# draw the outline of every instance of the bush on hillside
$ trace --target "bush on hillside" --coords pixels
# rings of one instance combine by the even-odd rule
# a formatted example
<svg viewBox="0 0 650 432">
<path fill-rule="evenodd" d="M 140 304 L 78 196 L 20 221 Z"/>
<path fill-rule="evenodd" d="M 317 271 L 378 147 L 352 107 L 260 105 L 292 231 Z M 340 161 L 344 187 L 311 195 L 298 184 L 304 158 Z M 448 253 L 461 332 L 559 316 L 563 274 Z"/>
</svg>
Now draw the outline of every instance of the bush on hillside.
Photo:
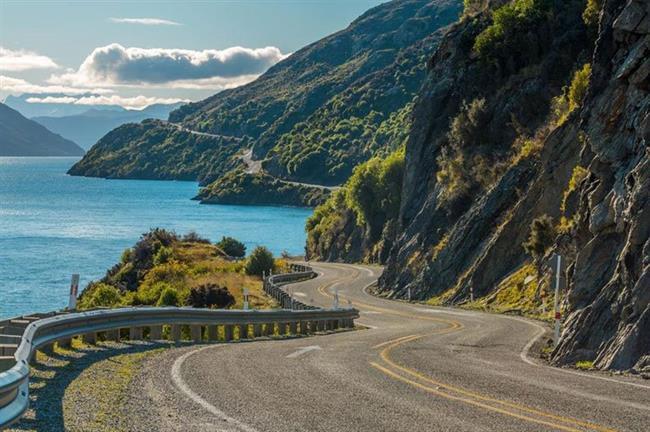
<svg viewBox="0 0 650 432">
<path fill-rule="evenodd" d="M 115 287 L 102 283 L 90 284 L 86 290 L 88 291 L 89 295 L 82 296 L 78 305 L 78 309 L 89 309 L 99 307 L 116 307 L 122 303 L 122 299 L 120 291 Z"/>
<path fill-rule="evenodd" d="M 476 37 L 473 49 L 481 58 L 489 63 L 497 64 L 503 68 L 517 69 L 531 63 L 538 54 L 539 45 L 543 42 L 542 37 L 536 33 L 536 28 L 548 20 L 551 12 L 551 0 L 514 0 L 493 11 L 492 16 L 492 23 Z"/>
<path fill-rule="evenodd" d="M 161 293 L 159 298 L 157 302 L 156 301 L 156 306 L 178 306 L 180 302 L 179 300 L 178 291 L 175 289 L 170 287 L 166 287 Z"/>
<path fill-rule="evenodd" d="M 268 274 L 273 269 L 275 264 L 273 255 L 265 246 L 258 246 L 253 250 L 246 263 L 245 270 L 247 274 L 261 276 L 263 273 Z"/>
<path fill-rule="evenodd" d="M 236 239 L 231 237 L 223 236 L 221 240 L 216 244 L 223 252 L 229 256 L 233 257 L 240 258 L 244 257 L 246 252 L 246 248 L 244 244 Z"/>
<path fill-rule="evenodd" d="M 538 274 L 541 274 L 541 265 L 544 257 L 549 248 L 553 245 L 555 238 L 555 230 L 551 216 L 546 215 L 542 215 L 531 222 L 529 237 L 523 245 L 525 250 L 534 260 L 538 269 Z"/>
<path fill-rule="evenodd" d="M 564 123 L 568 117 L 570 113 L 581 107 L 589 85 L 591 74 L 591 64 L 587 63 L 575 72 L 569 86 L 564 88 L 563 93 L 553 99 L 553 110 L 556 121 L 556 124 L 560 125 Z"/>
<path fill-rule="evenodd" d="M 190 289 L 186 304 L 196 308 L 225 308 L 231 306 L 235 303 L 235 300 L 226 287 L 220 287 L 216 284 L 208 283 Z"/>
<path fill-rule="evenodd" d="M 209 244 L 210 242 L 209 240 L 205 238 L 200 236 L 199 234 L 194 231 L 190 231 L 182 237 L 182 241 L 186 242 L 195 243 L 200 243 Z"/>
</svg>

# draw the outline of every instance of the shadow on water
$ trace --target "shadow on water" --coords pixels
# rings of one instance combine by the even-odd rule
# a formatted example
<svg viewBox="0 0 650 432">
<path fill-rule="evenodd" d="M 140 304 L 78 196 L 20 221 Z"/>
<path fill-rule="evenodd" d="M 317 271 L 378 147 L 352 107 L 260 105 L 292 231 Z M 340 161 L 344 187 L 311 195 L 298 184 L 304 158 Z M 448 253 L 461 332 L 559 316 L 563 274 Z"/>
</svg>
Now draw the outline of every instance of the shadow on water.
<svg viewBox="0 0 650 432">
<path fill-rule="evenodd" d="M 53 352 L 39 353 L 31 365 L 30 390 L 30 407 L 24 417 L 8 430 L 13 432 L 40 431 L 54 432 L 70 430 L 75 428 L 66 427 L 64 412 L 64 398 L 66 390 L 71 383 L 80 376 L 82 372 L 95 363 L 111 359 L 113 357 L 128 354 L 144 353 L 149 351 L 175 346 L 171 343 L 156 343 L 141 341 L 142 342 L 100 343 L 96 345 L 85 345 L 69 350 L 57 350 Z"/>
</svg>

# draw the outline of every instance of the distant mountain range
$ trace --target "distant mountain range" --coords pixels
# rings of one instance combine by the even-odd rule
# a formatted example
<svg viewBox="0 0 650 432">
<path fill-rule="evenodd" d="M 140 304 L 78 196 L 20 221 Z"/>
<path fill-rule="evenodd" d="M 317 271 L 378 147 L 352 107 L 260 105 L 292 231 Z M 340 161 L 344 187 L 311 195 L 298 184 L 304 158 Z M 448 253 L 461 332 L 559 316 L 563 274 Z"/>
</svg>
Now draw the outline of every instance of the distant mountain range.
<svg viewBox="0 0 650 432">
<path fill-rule="evenodd" d="M 84 150 L 73 142 L 51 132 L 45 127 L 34 121 L 26 118 L 17 111 L 4 104 L 0 104 L 0 156 L 80 156 L 84 155 Z"/>
<path fill-rule="evenodd" d="M 183 103 L 165 105 L 161 104 L 152 105 L 142 110 L 127 110 L 122 107 L 106 109 L 93 108 L 79 114 L 62 116 L 37 116 L 32 119 L 45 126 L 50 130 L 61 135 L 66 138 L 72 140 L 86 150 L 93 146 L 99 139 L 110 131 L 126 123 L 138 123 L 146 119 L 167 119 L 171 111 L 180 107 Z"/>
</svg>

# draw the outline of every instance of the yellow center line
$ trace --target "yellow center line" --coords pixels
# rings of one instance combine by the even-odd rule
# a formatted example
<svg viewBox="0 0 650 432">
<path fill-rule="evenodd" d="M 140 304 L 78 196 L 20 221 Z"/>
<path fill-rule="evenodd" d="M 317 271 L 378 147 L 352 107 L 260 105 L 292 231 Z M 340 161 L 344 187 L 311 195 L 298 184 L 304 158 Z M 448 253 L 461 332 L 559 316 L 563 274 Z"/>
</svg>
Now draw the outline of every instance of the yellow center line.
<svg viewBox="0 0 650 432">
<path fill-rule="evenodd" d="M 401 376 L 386 368 L 374 362 L 370 362 L 371 365 L 388 376 L 404 382 L 421 389 L 427 392 L 432 393 L 447 399 L 458 401 L 480 407 L 488 410 L 497 412 L 505 415 L 532 422 L 571 432 L 582 432 L 578 429 L 568 427 L 518 414 L 473 400 L 457 396 L 453 396 L 417 382 Z"/>
<path fill-rule="evenodd" d="M 405 343 L 414 341 L 433 334 L 439 334 L 437 331 L 426 335 L 422 335 L 407 339 L 396 341 L 384 349 L 380 354 L 381 359 L 390 366 L 404 373 L 421 380 L 464 396 L 488 402 L 496 403 L 510 408 L 578 426 L 582 426 L 590 429 L 605 432 L 613 432 L 614 430 L 596 424 L 554 414 L 542 411 L 523 405 L 494 398 L 459 387 L 437 381 L 419 372 L 396 363 L 389 356 L 390 352 L 395 348 Z M 487 405 L 474 401 L 472 404 L 480 406 L 515 417 L 525 419 L 543 424 L 550 424 L 539 420 L 534 419 Z M 467 399 L 455 396 L 445 394 L 441 394 L 442 396 L 457 400 L 467 401 Z M 399 377 L 400 380 L 415 385 L 412 381 L 394 373 L 389 375 Z M 564 430 L 577 430 L 575 429 L 568 429 L 561 425 L 553 425 Z M 427 386 L 417 383 L 416 387 L 422 388 Z M 441 393 L 436 390 L 436 394 Z"/>
<path fill-rule="evenodd" d="M 405 336 L 395 339 L 381 343 L 372 347 L 374 349 L 376 349 L 392 343 L 400 341 L 405 341 L 406 343 L 406 339 L 413 339 L 418 338 L 421 336 L 419 335 L 407 335 L 409 336 Z"/>
</svg>

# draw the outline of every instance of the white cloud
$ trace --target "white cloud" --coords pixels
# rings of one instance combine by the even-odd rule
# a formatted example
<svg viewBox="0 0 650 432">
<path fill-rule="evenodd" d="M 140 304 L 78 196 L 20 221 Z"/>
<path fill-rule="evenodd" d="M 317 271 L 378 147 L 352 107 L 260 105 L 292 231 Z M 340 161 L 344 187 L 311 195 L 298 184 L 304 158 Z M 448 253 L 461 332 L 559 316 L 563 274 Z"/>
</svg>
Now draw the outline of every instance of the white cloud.
<svg viewBox="0 0 650 432">
<path fill-rule="evenodd" d="M 113 93 L 114 91 L 110 89 L 100 88 L 82 88 L 60 85 L 42 85 L 34 84 L 22 79 L 1 75 L 0 76 L 0 91 L 4 92 L 8 94 L 18 95 L 26 93 L 36 94 L 55 93 L 71 95 L 79 95 L 87 93 L 104 94 Z"/>
<path fill-rule="evenodd" d="M 169 98 L 149 97 L 141 95 L 133 97 L 124 97 L 117 95 L 103 96 L 94 95 L 81 97 L 63 96 L 31 97 L 26 100 L 29 103 L 42 103 L 46 104 L 50 103 L 84 105 L 119 105 L 125 108 L 136 109 L 142 109 L 153 104 L 171 104 L 181 102 L 188 102 L 190 100 L 174 98 Z"/>
<path fill-rule="evenodd" d="M 244 82 L 262 73 L 279 61 L 288 57 L 275 47 L 253 49 L 240 47 L 233 47 L 222 50 L 206 50 L 200 51 L 180 49 L 163 49 L 127 48 L 115 43 L 107 46 L 96 48 L 84 61 L 76 72 L 53 75 L 47 81 L 53 84 L 81 86 L 149 85 L 159 87 L 189 88 L 184 86 L 195 86 L 190 88 L 212 88 L 207 85 L 225 87 Z"/>
<path fill-rule="evenodd" d="M 7 48 L 0 47 L 0 70 L 11 71 L 23 71 L 33 69 L 44 69 L 57 68 L 59 67 L 51 58 L 28 51 L 7 49 Z"/>
<path fill-rule="evenodd" d="M 145 25 L 167 25 L 178 26 L 183 24 L 174 21 L 162 19 L 154 18 L 111 18 L 109 19 L 111 22 L 120 23 L 136 24 Z"/>
</svg>

